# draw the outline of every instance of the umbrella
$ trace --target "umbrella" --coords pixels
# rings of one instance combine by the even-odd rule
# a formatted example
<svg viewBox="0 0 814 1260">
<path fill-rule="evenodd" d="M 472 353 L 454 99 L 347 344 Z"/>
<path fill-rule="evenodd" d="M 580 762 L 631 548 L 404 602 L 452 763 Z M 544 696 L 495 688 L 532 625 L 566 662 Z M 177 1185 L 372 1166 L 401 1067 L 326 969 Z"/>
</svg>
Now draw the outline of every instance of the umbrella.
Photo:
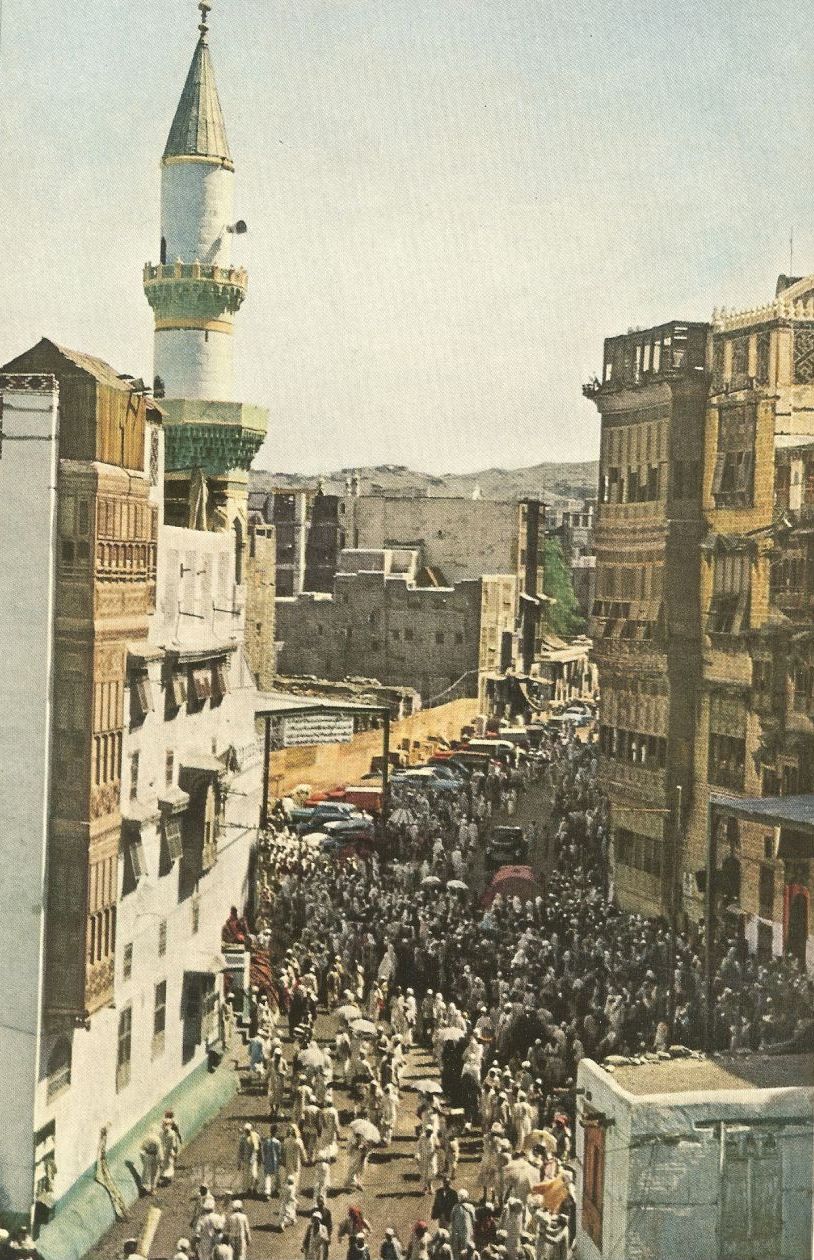
<svg viewBox="0 0 814 1260">
<path fill-rule="evenodd" d="M 433 888 L 441 886 L 442 882 L 437 876 L 430 875 L 421 880 L 421 886 L 425 888 Z"/>
<path fill-rule="evenodd" d="M 381 1136 L 378 1128 L 369 1121 L 363 1118 L 359 1118 L 351 1122 L 350 1126 L 350 1130 L 364 1141 L 373 1144 L 377 1144 L 381 1142 Z"/>
<path fill-rule="evenodd" d="M 443 1089 L 437 1080 L 427 1078 L 419 1080 L 414 1083 L 413 1087 L 417 1092 L 428 1095 L 439 1095 L 443 1093 Z"/>
<path fill-rule="evenodd" d="M 316 1043 L 311 1042 L 306 1049 L 300 1052 L 297 1057 L 298 1063 L 302 1066 L 314 1068 L 318 1068 L 324 1065 L 324 1056 Z"/>
<path fill-rule="evenodd" d="M 376 1025 L 370 1021 L 363 1018 L 357 1018 L 351 1022 L 350 1026 L 352 1031 L 358 1036 L 371 1036 L 376 1035 L 377 1031 Z"/>
<path fill-rule="evenodd" d="M 467 892 L 469 891 L 468 885 L 463 881 L 456 879 L 448 880 L 446 887 L 451 890 Z"/>
<path fill-rule="evenodd" d="M 339 1019 L 349 1022 L 362 1018 L 362 1012 L 358 1006 L 351 1003 L 342 1005 L 338 1008 L 335 1013 Z"/>
<path fill-rule="evenodd" d="M 459 1028 L 450 1027 L 442 1028 L 437 1034 L 437 1039 L 442 1042 L 453 1041 L 457 1041 L 462 1039 L 466 1036 L 465 1031 Z"/>
<path fill-rule="evenodd" d="M 411 824 L 414 820 L 414 815 L 405 806 L 400 806 L 393 811 L 390 815 L 389 821 L 399 826 L 406 826 Z"/>
</svg>

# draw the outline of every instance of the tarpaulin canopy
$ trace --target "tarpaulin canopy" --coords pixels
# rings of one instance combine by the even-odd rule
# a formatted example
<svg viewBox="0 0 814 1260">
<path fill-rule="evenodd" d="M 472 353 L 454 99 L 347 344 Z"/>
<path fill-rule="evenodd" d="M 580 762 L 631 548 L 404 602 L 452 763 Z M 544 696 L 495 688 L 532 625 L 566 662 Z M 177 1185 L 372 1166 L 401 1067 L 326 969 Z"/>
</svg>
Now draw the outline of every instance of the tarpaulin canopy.
<svg viewBox="0 0 814 1260">
<path fill-rule="evenodd" d="M 542 892 L 530 866 L 511 865 L 501 867 L 494 876 L 482 899 L 482 904 L 486 907 L 490 906 L 498 894 L 507 897 L 518 897 L 522 900 L 531 900 Z"/>
</svg>

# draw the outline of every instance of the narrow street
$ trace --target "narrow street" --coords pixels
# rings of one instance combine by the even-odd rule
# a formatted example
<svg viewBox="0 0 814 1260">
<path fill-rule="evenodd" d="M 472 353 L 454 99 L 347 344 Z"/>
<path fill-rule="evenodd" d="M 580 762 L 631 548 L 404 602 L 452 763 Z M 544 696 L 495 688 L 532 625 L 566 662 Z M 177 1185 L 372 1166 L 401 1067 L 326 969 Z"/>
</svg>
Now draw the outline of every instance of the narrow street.
<svg viewBox="0 0 814 1260">
<path fill-rule="evenodd" d="M 87 1260 L 116 1260 L 126 1239 L 138 1236 L 151 1206 L 160 1207 L 162 1215 L 150 1256 L 161 1258 L 172 1256 L 178 1238 L 189 1235 L 192 1206 L 200 1184 L 207 1184 L 217 1200 L 219 1210 L 226 1211 L 233 1193 L 241 1190 L 236 1154 L 242 1125 L 250 1120 L 265 1137 L 269 1122 L 265 1095 L 241 1093 L 182 1150 L 173 1185 L 158 1189 L 153 1196 L 142 1198 L 131 1208 L 128 1219 L 118 1224 L 88 1254 Z M 433 1196 L 421 1194 L 414 1156 L 417 1096 L 412 1082 L 440 1075 L 430 1052 L 420 1047 L 409 1052 L 402 1080 L 402 1099 L 393 1147 L 372 1153 L 361 1191 L 347 1192 L 344 1188 L 347 1166 L 345 1121 L 353 1113 L 349 1091 L 335 1086 L 334 1094 L 344 1130 L 339 1156 L 332 1168 L 329 1206 L 333 1219 L 334 1243 L 330 1254 L 343 1255 L 343 1248 L 336 1246 L 336 1232 L 349 1204 L 358 1204 L 372 1226 L 371 1239 L 376 1255 L 386 1227 L 393 1226 L 405 1244 L 417 1219 L 429 1220 Z M 253 1233 L 250 1260 L 290 1260 L 299 1255 L 311 1205 L 312 1170 L 306 1167 L 302 1176 L 298 1224 L 281 1234 L 277 1226 L 277 1198 L 270 1202 L 242 1195 Z M 497 812 L 492 822 L 523 825 L 533 821 L 538 823 L 538 843 L 529 858 L 537 874 L 542 873 L 544 862 L 542 827 L 547 815 L 547 792 L 536 782 L 520 797 L 513 818 Z M 461 1157 L 455 1186 L 477 1193 L 475 1178 L 480 1158 L 480 1135 L 461 1142 Z M 321 1009 L 316 1024 L 316 1037 L 322 1046 L 331 1043 L 339 1022 Z M 234 1070 L 245 1061 L 245 1049 L 236 1041 L 224 1070 Z M 470 871 L 475 888 L 483 882 L 479 859 Z M 286 1034 L 283 1042 L 289 1063 L 294 1050 Z M 282 1038 L 285 1028 L 284 1019 L 278 1027 Z"/>
</svg>

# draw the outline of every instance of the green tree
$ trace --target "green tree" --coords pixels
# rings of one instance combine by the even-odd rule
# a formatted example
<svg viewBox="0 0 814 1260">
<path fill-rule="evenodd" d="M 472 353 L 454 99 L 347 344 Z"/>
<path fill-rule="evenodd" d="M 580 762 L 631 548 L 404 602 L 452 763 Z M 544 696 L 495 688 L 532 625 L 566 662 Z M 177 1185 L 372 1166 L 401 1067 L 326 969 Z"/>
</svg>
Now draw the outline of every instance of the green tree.
<svg viewBox="0 0 814 1260">
<path fill-rule="evenodd" d="M 545 540 L 544 557 L 544 593 L 556 602 L 545 604 L 544 618 L 547 627 L 555 634 L 564 639 L 572 638 L 583 631 L 585 625 L 573 587 L 570 571 L 566 563 L 560 539 L 548 535 Z"/>
</svg>

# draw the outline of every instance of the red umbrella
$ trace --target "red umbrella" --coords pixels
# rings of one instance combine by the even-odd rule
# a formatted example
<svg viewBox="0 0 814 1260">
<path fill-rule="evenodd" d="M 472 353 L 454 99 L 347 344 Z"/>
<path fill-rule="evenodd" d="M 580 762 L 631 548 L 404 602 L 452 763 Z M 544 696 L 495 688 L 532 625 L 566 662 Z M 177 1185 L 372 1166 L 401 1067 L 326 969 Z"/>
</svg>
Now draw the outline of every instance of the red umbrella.
<svg viewBox="0 0 814 1260">
<path fill-rule="evenodd" d="M 504 897 L 512 897 L 517 896 L 522 900 L 532 900 L 542 892 L 531 868 L 527 866 L 503 866 L 496 873 L 482 898 L 482 906 L 490 907 L 496 895 L 500 894 Z"/>
</svg>

